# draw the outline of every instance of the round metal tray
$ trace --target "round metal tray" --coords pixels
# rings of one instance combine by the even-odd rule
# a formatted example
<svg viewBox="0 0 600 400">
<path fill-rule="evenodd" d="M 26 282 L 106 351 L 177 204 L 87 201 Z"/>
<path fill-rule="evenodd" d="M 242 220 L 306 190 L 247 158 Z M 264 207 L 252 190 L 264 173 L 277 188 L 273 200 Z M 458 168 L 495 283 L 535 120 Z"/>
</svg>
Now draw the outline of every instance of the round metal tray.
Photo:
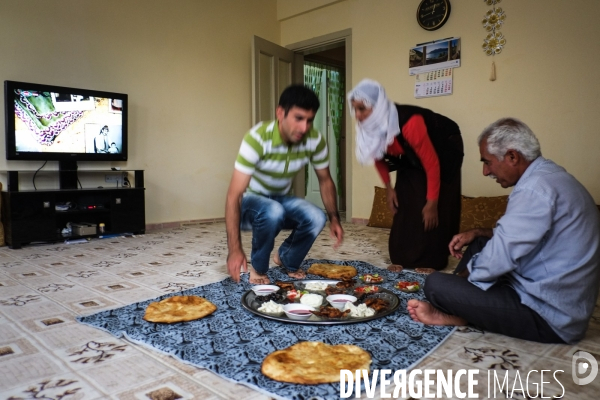
<svg viewBox="0 0 600 400">
<path fill-rule="evenodd" d="M 384 288 L 380 287 L 378 292 L 368 297 L 382 298 L 389 302 L 389 308 L 381 312 L 369 317 L 356 318 L 347 316 L 339 319 L 330 319 L 313 315 L 307 320 L 293 320 L 289 318 L 284 314 L 279 316 L 263 313 L 258 311 L 260 304 L 255 300 L 256 295 L 251 289 L 242 295 L 241 302 L 243 307 L 252 313 L 264 318 L 290 323 L 299 324 L 308 324 L 329 325 L 348 324 L 364 322 L 384 317 L 394 312 L 399 307 L 400 303 L 399 299 L 396 294 Z M 304 289 L 305 284 L 309 282 L 316 282 L 319 280 L 300 280 L 298 281 L 292 281 L 297 289 Z M 325 299 L 326 295 L 324 291 L 312 290 L 308 292 L 324 296 L 324 305 L 329 305 Z M 325 281 L 321 281 L 335 284 L 338 281 Z M 365 286 L 361 284 L 357 286 Z"/>
</svg>

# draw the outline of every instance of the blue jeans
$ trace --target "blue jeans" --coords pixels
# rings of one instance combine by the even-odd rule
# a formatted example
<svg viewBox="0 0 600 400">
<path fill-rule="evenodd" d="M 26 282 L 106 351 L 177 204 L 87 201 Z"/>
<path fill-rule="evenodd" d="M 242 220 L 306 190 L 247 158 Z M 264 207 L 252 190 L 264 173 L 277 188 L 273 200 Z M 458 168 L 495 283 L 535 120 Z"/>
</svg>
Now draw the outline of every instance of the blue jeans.
<svg viewBox="0 0 600 400">
<path fill-rule="evenodd" d="M 278 250 L 279 257 L 284 267 L 289 271 L 297 271 L 308 252 L 325 225 L 326 221 L 325 213 L 315 205 L 305 200 L 288 196 L 265 196 L 249 193 L 245 193 L 242 200 L 241 208 L 240 229 L 245 230 L 252 230 L 253 234 L 252 240 L 251 263 L 254 269 L 260 274 L 265 274 L 269 267 L 269 259 L 274 246 L 275 239 L 282 229 L 292 229 L 291 234 L 287 237 Z"/>
</svg>

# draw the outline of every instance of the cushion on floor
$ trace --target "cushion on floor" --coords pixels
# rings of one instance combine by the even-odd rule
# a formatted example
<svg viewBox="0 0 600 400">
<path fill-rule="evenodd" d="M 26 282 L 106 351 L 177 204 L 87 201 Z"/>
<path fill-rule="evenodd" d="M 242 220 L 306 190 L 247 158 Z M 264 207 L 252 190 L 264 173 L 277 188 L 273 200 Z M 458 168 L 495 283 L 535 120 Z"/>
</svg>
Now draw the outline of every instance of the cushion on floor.
<svg viewBox="0 0 600 400">
<path fill-rule="evenodd" d="M 389 210 L 387 204 L 387 200 L 386 195 L 387 189 L 380 187 L 375 186 L 375 194 L 371 214 L 367 226 L 374 227 L 386 228 L 391 229 L 393 220 L 393 214 Z"/>
<path fill-rule="evenodd" d="M 499 218 L 505 213 L 508 201 L 508 195 L 503 196 L 489 197 L 472 197 L 462 196 L 461 204 L 462 208 L 461 210 L 460 233 L 475 228 L 494 228 Z"/>
</svg>

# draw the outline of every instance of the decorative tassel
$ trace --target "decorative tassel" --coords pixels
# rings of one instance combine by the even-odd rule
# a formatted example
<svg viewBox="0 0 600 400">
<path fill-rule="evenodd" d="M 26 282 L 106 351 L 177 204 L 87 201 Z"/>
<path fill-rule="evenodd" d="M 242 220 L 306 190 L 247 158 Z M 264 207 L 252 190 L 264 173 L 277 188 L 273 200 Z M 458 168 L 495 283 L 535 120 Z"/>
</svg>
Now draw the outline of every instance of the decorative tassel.
<svg viewBox="0 0 600 400">
<path fill-rule="evenodd" d="M 495 63 L 493 60 L 491 70 L 490 81 L 495 81 L 496 79 L 496 72 Z"/>
</svg>

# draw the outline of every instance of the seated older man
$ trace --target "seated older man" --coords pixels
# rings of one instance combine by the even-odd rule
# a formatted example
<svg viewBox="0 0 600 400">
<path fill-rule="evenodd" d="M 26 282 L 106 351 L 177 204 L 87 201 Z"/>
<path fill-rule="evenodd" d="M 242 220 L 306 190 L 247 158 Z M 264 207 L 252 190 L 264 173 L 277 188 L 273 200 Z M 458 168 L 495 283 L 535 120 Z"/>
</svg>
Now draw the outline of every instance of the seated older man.
<svg viewBox="0 0 600 400">
<path fill-rule="evenodd" d="M 451 254 L 461 260 L 454 275 L 436 272 L 427 278 L 424 289 L 428 302 L 409 300 L 408 310 L 413 320 L 432 325 L 476 325 L 484 330 L 522 339 L 546 343 L 574 343 L 583 338 L 596 303 L 600 284 L 600 214 L 590 194 L 578 181 L 563 168 L 542 156 L 538 140 L 526 124 L 516 119 L 506 118 L 497 121 L 486 128 L 478 138 L 484 175 L 496 180 L 504 188 L 515 186 L 508 200 L 507 211 L 493 230 L 475 229 L 455 235 L 449 245 Z M 463 255 L 460 250 L 466 245 L 470 245 Z"/>
</svg>

